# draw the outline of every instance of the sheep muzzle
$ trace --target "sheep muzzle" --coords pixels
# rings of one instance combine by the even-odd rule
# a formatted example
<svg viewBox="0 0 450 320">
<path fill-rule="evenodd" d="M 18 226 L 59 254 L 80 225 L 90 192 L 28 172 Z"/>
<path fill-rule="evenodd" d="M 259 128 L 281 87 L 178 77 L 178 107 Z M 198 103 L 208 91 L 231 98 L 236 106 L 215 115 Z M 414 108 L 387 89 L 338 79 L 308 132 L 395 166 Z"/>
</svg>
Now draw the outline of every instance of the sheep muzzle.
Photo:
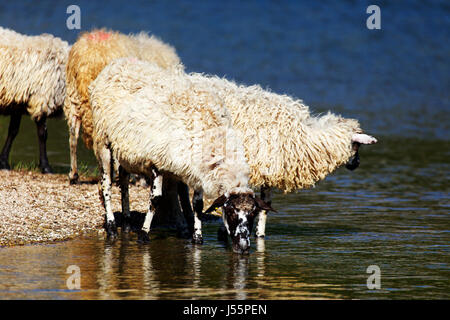
<svg viewBox="0 0 450 320">
<path fill-rule="evenodd" d="M 359 167 L 360 163 L 360 159 L 358 149 L 359 151 L 360 143 L 356 142 L 354 142 L 352 146 L 353 150 L 354 151 L 355 151 L 354 155 L 350 157 L 347 163 L 346 162 L 346 167 L 347 169 L 352 171 Z"/>
<path fill-rule="evenodd" d="M 233 251 L 239 253 L 248 253 L 250 248 L 250 234 L 252 229 L 255 216 L 259 210 L 253 194 L 251 193 L 241 193 L 239 194 L 231 194 L 227 199 L 223 206 L 223 217 L 224 223 L 231 238 Z"/>
</svg>

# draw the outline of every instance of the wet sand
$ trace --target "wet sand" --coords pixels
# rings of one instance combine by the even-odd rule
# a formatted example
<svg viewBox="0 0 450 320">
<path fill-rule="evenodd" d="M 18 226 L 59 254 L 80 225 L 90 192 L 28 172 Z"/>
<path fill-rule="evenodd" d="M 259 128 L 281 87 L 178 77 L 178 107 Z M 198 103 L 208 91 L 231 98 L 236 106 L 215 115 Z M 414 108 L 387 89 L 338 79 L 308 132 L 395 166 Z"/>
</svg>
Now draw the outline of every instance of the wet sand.
<svg viewBox="0 0 450 320">
<path fill-rule="evenodd" d="M 22 245 L 30 243 L 51 242 L 71 239 L 83 234 L 91 232 L 103 232 L 104 210 L 100 202 L 97 184 L 95 181 L 78 185 L 69 185 L 67 175 L 58 174 L 46 175 L 30 171 L 12 171 L 0 170 L 0 246 Z M 130 186 L 130 204 L 133 209 L 145 213 L 148 200 L 148 192 L 146 188 L 138 186 Z M 120 211 L 120 194 L 118 186 L 113 186 L 113 211 Z"/>
</svg>

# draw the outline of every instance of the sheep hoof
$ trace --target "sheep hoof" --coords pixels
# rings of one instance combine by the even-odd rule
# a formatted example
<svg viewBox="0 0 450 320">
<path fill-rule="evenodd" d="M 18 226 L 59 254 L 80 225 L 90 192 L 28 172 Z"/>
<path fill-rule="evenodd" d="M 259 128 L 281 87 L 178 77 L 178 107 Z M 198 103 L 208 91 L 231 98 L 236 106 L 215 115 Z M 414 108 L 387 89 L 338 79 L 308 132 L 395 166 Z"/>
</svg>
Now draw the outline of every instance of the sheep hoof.
<svg viewBox="0 0 450 320">
<path fill-rule="evenodd" d="M 138 238 L 137 242 L 142 244 L 146 244 L 150 243 L 150 240 L 149 233 L 142 230 L 139 230 L 138 233 Z"/>
<path fill-rule="evenodd" d="M 0 159 L 0 170 L 5 169 L 5 170 L 9 170 L 11 169 L 9 164 L 7 160 L 3 159 Z"/>
<path fill-rule="evenodd" d="M 124 218 L 122 224 L 122 232 L 125 233 L 129 233 L 131 231 L 131 227 L 130 218 Z"/>
<path fill-rule="evenodd" d="M 44 166 L 40 166 L 41 172 L 41 173 L 45 174 L 49 174 L 53 173 L 53 172 L 52 168 L 48 165 Z"/>
<path fill-rule="evenodd" d="M 193 234 L 192 241 L 193 244 L 203 244 L 203 238 L 201 234 Z"/>
<path fill-rule="evenodd" d="M 107 238 L 110 240 L 115 240 L 118 236 L 117 228 L 115 223 L 114 221 L 110 221 L 106 223 L 106 227 L 105 227 L 107 234 Z"/>
<path fill-rule="evenodd" d="M 177 237 L 184 239 L 188 239 L 191 238 L 192 234 L 192 232 L 190 232 L 188 228 L 184 227 L 180 228 L 178 228 L 177 233 Z"/>
<path fill-rule="evenodd" d="M 75 173 L 73 176 L 69 175 L 69 179 L 70 185 L 74 185 L 79 183 L 79 177 L 78 173 Z"/>
</svg>

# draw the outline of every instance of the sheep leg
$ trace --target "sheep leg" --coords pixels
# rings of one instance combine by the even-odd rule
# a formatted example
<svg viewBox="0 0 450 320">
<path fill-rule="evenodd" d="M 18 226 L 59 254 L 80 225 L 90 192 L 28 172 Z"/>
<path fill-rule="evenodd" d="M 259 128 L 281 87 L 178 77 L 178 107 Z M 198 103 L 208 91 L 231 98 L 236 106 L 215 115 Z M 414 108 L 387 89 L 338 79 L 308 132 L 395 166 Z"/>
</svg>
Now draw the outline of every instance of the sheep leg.
<svg viewBox="0 0 450 320">
<path fill-rule="evenodd" d="M 48 138 L 46 122 L 46 117 L 42 117 L 40 120 L 34 121 L 36 122 L 38 138 L 39 142 L 39 149 L 40 155 L 39 166 L 41 170 L 41 172 L 45 174 L 48 173 L 52 173 L 52 169 L 49 164 L 47 155 L 46 146 L 47 136 Z"/>
<path fill-rule="evenodd" d="M 70 184 L 74 184 L 78 183 L 79 177 L 77 170 L 77 145 L 81 124 L 81 120 L 74 116 L 73 116 L 71 120 L 69 133 L 70 155 L 71 169 L 69 174 Z"/>
<path fill-rule="evenodd" d="M 106 212 L 106 222 L 105 227 L 108 239 L 114 240 L 117 236 L 117 229 L 114 216 L 111 205 L 111 152 L 106 146 L 102 146 L 97 153 L 99 157 L 100 167 L 102 178 L 101 183 L 102 195 Z"/>
<path fill-rule="evenodd" d="M 193 197 L 194 219 L 194 229 L 192 242 L 196 244 L 202 244 L 203 242 L 202 231 L 202 223 L 199 217 L 203 212 L 203 192 L 200 190 L 195 190 L 194 193 Z"/>
<path fill-rule="evenodd" d="M 8 162 L 10 152 L 12 145 L 13 142 L 18 133 L 20 125 L 22 115 L 19 113 L 14 113 L 12 114 L 11 115 L 10 122 L 8 130 L 8 135 L 4 146 L 0 155 L 0 169 L 5 169 L 10 170 L 10 166 Z"/>
<path fill-rule="evenodd" d="M 193 213 L 189 199 L 189 190 L 188 186 L 184 183 L 180 181 L 177 186 L 178 188 L 178 192 L 180 204 L 182 208 L 184 217 L 188 226 L 190 235 L 191 234 L 193 234 L 194 226 L 194 213 Z"/>
<path fill-rule="evenodd" d="M 122 215 L 123 215 L 122 228 L 122 232 L 128 233 L 131 229 L 130 225 L 131 219 L 130 215 L 129 198 L 129 180 L 130 174 L 121 166 L 119 166 L 119 181 L 121 193 Z"/>
<path fill-rule="evenodd" d="M 228 232 L 224 224 L 223 224 L 219 227 L 217 235 L 219 241 L 227 242 L 228 240 Z"/>
<path fill-rule="evenodd" d="M 261 210 L 258 216 L 258 222 L 256 228 L 256 236 L 262 238 L 266 237 L 265 236 L 265 231 L 267 215 L 267 211 L 263 210 Z M 271 196 L 272 198 L 271 192 L 271 188 L 269 187 L 264 186 L 262 187 L 261 188 L 261 199 L 267 203 L 267 204 L 271 205 Z"/>
<path fill-rule="evenodd" d="M 148 243 L 150 240 L 149 234 L 150 232 L 151 223 L 157 208 L 161 201 L 162 195 L 163 177 L 154 166 L 152 171 L 154 178 L 152 184 L 151 191 L 150 195 L 149 208 L 146 214 L 144 222 L 142 229 L 138 233 L 138 242 L 143 243 Z"/>
</svg>

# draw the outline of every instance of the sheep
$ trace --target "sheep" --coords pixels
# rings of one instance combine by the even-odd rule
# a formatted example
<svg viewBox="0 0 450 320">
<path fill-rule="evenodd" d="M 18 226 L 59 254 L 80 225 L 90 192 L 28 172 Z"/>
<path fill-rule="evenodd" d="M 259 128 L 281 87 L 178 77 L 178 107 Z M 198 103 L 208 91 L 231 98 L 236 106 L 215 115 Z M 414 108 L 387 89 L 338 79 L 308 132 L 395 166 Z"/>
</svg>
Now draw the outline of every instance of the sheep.
<svg viewBox="0 0 450 320">
<path fill-rule="evenodd" d="M 129 56 L 133 56 L 143 60 L 153 62 L 165 69 L 179 64 L 180 60 L 176 53 L 174 48 L 164 43 L 155 37 L 144 32 L 134 35 L 125 35 L 117 32 L 101 29 L 82 34 L 74 44 L 70 51 L 67 66 L 67 94 L 64 104 L 64 111 L 68 123 L 71 166 L 69 177 L 71 185 L 77 183 L 79 178 L 77 167 L 77 144 L 80 128 L 83 130 L 83 139 L 87 148 L 92 150 L 92 113 L 88 93 L 88 86 L 97 76 L 108 63 L 117 58 Z"/>
<path fill-rule="evenodd" d="M 364 134 L 357 120 L 344 118 L 330 113 L 320 116 L 312 116 L 308 107 L 300 100 L 294 99 L 289 96 L 274 93 L 263 89 L 257 85 L 249 86 L 239 85 L 231 81 L 214 76 L 207 76 L 192 72 L 191 79 L 200 79 L 208 84 L 224 101 L 231 115 L 233 126 L 244 145 L 246 158 L 250 167 L 250 186 L 255 187 L 261 187 L 261 199 L 271 205 L 271 189 L 276 188 L 286 193 L 296 190 L 310 187 L 340 166 L 347 162 L 347 168 L 353 171 L 359 164 L 358 148 L 362 144 L 372 144 L 378 141 L 374 138 Z M 263 210 L 259 216 L 256 231 L 258 237 L 265 237 L 266 214 Z M 193 200 L 194 211 L 200 213 L 203 207 L 201 191 L 195 190 Z"/>
<path fill-rule="evenodd" d="M 218 207 L 223 207 L 223 221 L 232 239 L 234 252 L 248 252 L 250 245 L 249 237 L 255 215 L 261 210 L 270 211 L 271 207 L 255 196 L 252 190 L 248 186 L 249 167 L 245 158 L 242 145 L 231 125 L 231 120 L 222 100 L 210 88 L 208 84 L 199 79 L 193 79 L 185 74 L 181 66 L 173 72 L 136 59 L 124 58 L 112 61 L 89 86 L 93 117 L 93 147 L 102 175 L 101 187 L 106 213 L 106 230 L 109 238 L 113 239 L 118 235 L 110 203 L 111 181 L 111 158 L 119 162 L 119 179 L 122 195 L 122 211 L 126 221 L 129 216 L 128 183 L 127 175 L 132 172 L 153 178 L 149 206 L 142 229 L 138 233 L 138 241 L 148 242 L 151 221 L 162 195 L 162 174 L 170 173 L 194 189 L 203 191 L 207 197 L 216 198 L 208 213 Z M 195 214 L 194 235 L 198 242 L 202 240 L 201 222 Z"/>
<path fill-rule="evenodd" d="M 52 169 L 49 164 L 46 149 L 47 132 L 46 120 L 49 116 L 56 115 L 62 108 L 65 95 L 65 68 L 70 47 L 67 42 L 48 34 L 44 34 L 37 36 L 31 36 L 23 35 L 12 30 L 0 27 L 0 114 L 11 115 L 7 139 L 0 155 L 0 169 L 11 169 L 8 160 L 12 144 L 19 131 L 22 114 L 29 114 L 36 124 L 39 141 L 39 150 L 40 154 L 39 167 L 43 173 L 51 173 Z"/>
</svg>

